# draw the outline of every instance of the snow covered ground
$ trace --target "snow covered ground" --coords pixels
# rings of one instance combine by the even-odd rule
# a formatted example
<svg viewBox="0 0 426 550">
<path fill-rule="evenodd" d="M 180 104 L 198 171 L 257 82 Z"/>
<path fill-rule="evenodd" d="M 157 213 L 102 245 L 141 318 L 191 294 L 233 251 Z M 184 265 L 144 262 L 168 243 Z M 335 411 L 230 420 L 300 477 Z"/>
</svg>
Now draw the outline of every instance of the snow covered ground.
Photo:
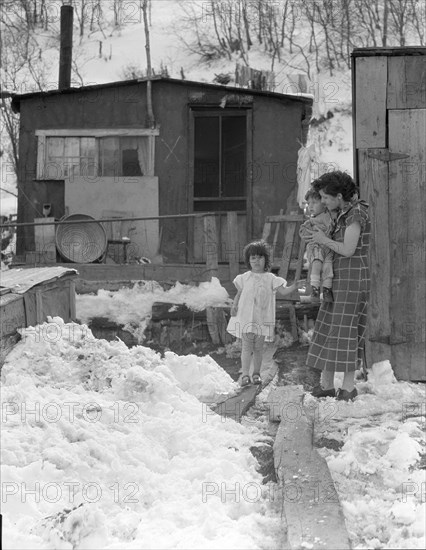
<svg viewBox="0 0 426 550">
<path fill-rule="evenodd" d="M 395 380 L 389 360 L 374 365 L 369 373 L 367 382 L 357 382 L 358 396 L 353 402 L 338 402 L 330 398 L 321 400 L 316 423 L 318 430 L 317 436 L 339 442 L 343 445 L 338 451 L 323 447 L 320 451 L 327 461 L 341 501 L 349 534 L 355 548 L 424 548 L 426 523 L 426 482 L 425 459 L 426 449 L 425 432 L 426 398 L 425 385 Z M 316 400 L 308 394 L 306 404 Z"/>
<path fill-rule="evenodd" d="M 123 343 L 94 340 L 86 325 L 62 324 L 57 317 L 51 323 L 22 331 L 23 339 L 10 354 L 3 368 L 2 413 L 2 497 L 4 520 L 3 547 L 13 549 L 66 548 L 265 548 L 273 546 L 280 519 L 269 512 L 266 501 L 259 496 L 255 502 L 229 496 L 223 499 L 215 488 L 223 484 L 230 488 L 262 482 L 249 447 L 262 440 L 262 432 L 253 425 L 244 426 L 231 421 L 224 422 L 199 400 L 212 401 L 217 393 L 235 392 L 236 384 L 211 358 L 180 357 L 170 352 L 162 359 L 154 351 L 141 347 L 127 349 Z"/>
<path fill-rule="evenodd" d="M 277 489 L 264 486 L 250 447 L 264 444 L 268 414 L 246 417 L 240 426 L 230 419 L 224 423 L 206 404 L 236 391 L 236 384 L 210 357 L 178 356 L 168 351 L 163 358 L 142 345 L 128 350 L 123 343 L 95 340 L 86 325 L 68 324 L 56 320 L 22 331 L 23 339 L 9 356 L 2 370 L 2 477 L 3 547 L 8 549 L 255 548 L 282 548 L 282 523 L 276 501 Z M 389 363 L 381 363 L 370 372 L 368 382 L 358 382 L 359 397 L 352 403 L 337 403 L 330 399 L 321 401 L 317 422 L 325 439 L 338 442 L 338 450 L 322 447 L 342 502 L 345 518 L 354 548 L 425 548 L 425 385 L 394 381 Z M 316 145 L 317 159 L 312 176 L 324 172 L 330 165 L 352 173 L 352 128 L 348 72 L 313 76 L 314 115 L 318 118 L 332 111 L 333 117 L 311 129 L 309 140 Z M 166 291 L 150 283 L 141 283 L 138 288 L 77 298 L 78 316 L 84 323 L 94 316 L 105 316 L 129 327 L 142 338 L 152 303 L 161 300 L 184 304 L 200 310 L 206 297 L 217 303 L 228 299 L 213 281 L 213 286 L 201 287 L 202 296 L 185 285 Z M 151 40 L 154 68 L 167 65 L 170 76 L 179 78 L 182 66 L 187 79 L 211 82 L 215 73 L 234 73 L 236 60 L 221 60 L 205 65 L 181 46 L 172 30 L 181 16 L 177 1 L 153 0 Z M 138 20 L 115 35 L 94 34 L 75 51 L 85 63 L 80 68 L 86 84 L 119 81 L 127 64 L 145 67 L 143 26 Z M 16 199 L 1 192 L 1 214 L 16 213 Z M 255 69 L 269 69 L 270 60 L 253 50 L 249 63 Z M 281 92 L 289 92 L 285 78 L 289 67 L 275 65 Z M 57 55 L 52 62 L 52 83 L 57 80 Z M 260 409 L 268 394 L 266 389 L 258 398 Z M 98 57 L 99 40 L 103 40 L 104 57 Z"/>
<path fill-rule="evenodd" d="M 238 385 L 209 357 L 179 356 L 169 351 L 162 357 L 143 345 L 128 349 L 123 343 L 94 339 L 88 327 L 55 319 L 40 326 L 22 330 L 22 340 L 9 355 L 2 371 L 2 503 L 4 518 L 4 548 L 12 549 L 243 548 L 282 548 L 282 523 L 279 510 L 279 488 L 271 484 L 264 486 L 250 447 L 265 444 L 269 412 L 263 407 L 269 388 L 259 395 L 256 417 L 251 411 L 241 424 L 219 418 L 207 405 L 235 392 Z M 389 362 L 374 365 L 367 382 L 358 382 L 359 397 L 352 403 L 337 403 L 331 399 L 320 401 L 316 425 L 320 436 L 341 446 L 338 450 L 321 448 L 336 484 L 354 548 L 425 548 L 425 386 L 395 380 Z M 191 304 L 194 310 L 224 297 L 217 282 L 189 289 L 184 284 L 165 293 L 167 301 Z M 138 302 L 134 295 L 128 300 L 146 311 L 159 294 L 148 299 L 146 286 Z M 114 292 L 99 297 L 100 310 L 114 312 Z M 77 307 L 89 317 L 93 297 L 80 297 Z M 307 394 L 307 405 L 319 402 Z"/>
<path fill-rule="evenodd" d="M 101 289 L 94 295 L 77 295 L 76 299 L 77 307 L 77 317 L 82 323 L 87 323 L 95 317 L 103 317 L 122 325 L 124 329 L 128 331 L 136 337 L 139 343 L 143 342 L 145 338 L 144 334 L 147 323 L 151 316 L 153 302 L 168 302 L 174 304 L 184 304 L 194 311 L 201 311 L 212 305 L 220 306 L 229 305 L 233 302 L 226 291 L 217 278 L 213 277 L 212 281 L 201 283 L 197 286 L 178 283 L 168 290 L 164 290 L 157 281 L 140 281 L 131 288 L 123 288 L 115 292 L 108 291 Z"/>
</svg>

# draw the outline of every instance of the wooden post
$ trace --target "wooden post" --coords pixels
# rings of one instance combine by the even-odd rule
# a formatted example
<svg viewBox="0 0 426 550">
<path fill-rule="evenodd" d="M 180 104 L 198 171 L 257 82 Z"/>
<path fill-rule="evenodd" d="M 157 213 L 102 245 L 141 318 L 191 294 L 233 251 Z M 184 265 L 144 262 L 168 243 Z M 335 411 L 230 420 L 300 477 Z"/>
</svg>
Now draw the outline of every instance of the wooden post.
<svg viewBox="0 0 426 550">
<path fill-rule="evenodd" d="M 42 291 L 39 287 L 35 290 L 36 304 L 36 316 L 37 324 L 39 324 L 43 323 L 43 318 L 42 295 Z"/>
<path fill-rule="evenodd" d="M 218 277 L 218 244 L 217 231 L 216 220 L 215 216 L 204 216 L 204 239 L 206 262 L 206 267 L 209 272 L 211 277 Z"/>
<path fill-rule="evenodd" d="M 75 282 L 76 281 L 72 280 L 69 283 L 69 290 L 70 296 L 69 294 L 70 304 L 70 320 L 75 322 L 77 318 L 76 313 L 76 297 Z"/>
<path fill-rule="evenodd" d="M 218 244 L 216 220 L 215 216 L 204 216 L 204 238 L 206 262 L 206 267 L 211 277 L 218 277 Z M 208 328 L 213 344 L 220 344 L 221 342 L 219 327 L 219 322 L 217 308 L 207 307 L 206 310 Z"/>
<path fill-rule="evenodd" d="M 235 277 L 239 274 L 239 244 L 241 244 L 237 242 L 238 235 L 237 216 L 237 212 L 233 211 L 234 212 L 227 212 L 227 253 L 229 261 L 229 272 L 230 280 L 233 281 Z"/>
</svg>

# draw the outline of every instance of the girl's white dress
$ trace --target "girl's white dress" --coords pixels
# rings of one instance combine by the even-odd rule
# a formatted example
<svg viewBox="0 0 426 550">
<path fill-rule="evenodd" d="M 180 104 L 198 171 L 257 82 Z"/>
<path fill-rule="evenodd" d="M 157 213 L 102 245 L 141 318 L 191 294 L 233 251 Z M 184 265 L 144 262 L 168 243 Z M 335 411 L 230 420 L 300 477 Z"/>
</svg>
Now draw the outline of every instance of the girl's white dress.
<svg viewBox="0 0 426 550">
<path fill-rule="evenodd" d="M 275 298 L 277 289 L 281 286 L 287 286 L 286 280 L 269 272 L 259 273 L 254 273 L 248 270 L 246 273 L 238 275 L 233 282 L 237 289 L 242 291 L 239 302 L 237 316 L 231 317 L 228 323 L 227 331 L 237 338 L 242 338 L 242 334 L 247 333 L 252 333 L 265 336 L 265 341 L 274 341 L 275 317 L 276 313 L 275 306 Z"/>
</svg>

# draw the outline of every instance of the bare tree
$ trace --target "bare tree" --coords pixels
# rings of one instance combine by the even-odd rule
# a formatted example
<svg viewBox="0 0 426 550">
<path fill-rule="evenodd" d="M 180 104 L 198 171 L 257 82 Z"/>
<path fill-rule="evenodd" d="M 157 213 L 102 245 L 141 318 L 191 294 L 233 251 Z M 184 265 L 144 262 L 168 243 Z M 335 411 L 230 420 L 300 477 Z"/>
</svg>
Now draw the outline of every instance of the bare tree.
<svg viewBox="0 0 426 550">
<path fill-rule="evenodd" d="M 413 29 L 418 38 L 418 43 L 423 46 L 425 45 L 425 26 L 426 6 L 415 0 L 409 0 L 409 11 L 411 15 L 410 20 L 411 20 Z"/>
<path fill-rule="evenodd" d="M 409 11 L 409 0 L 388 0 L 389 6 L 389 13 L 394 27 L 395 33 L 398 37 L 398 41 L 400 46 L 404 46 L 406 43 L 406 29 L 408 22 L 407 16 Z"/>
</svg>

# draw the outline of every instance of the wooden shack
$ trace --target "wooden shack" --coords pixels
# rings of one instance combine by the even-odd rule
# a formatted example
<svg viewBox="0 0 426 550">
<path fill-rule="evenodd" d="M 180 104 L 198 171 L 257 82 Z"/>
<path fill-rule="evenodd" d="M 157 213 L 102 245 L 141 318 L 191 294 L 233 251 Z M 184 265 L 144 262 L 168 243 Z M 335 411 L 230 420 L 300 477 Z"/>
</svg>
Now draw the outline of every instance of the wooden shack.
<svg viewBox="0 0 426 550">
<path fill-rule="evenodd" d="M 372 232 L 370 252 L 371 290 L 368 325 L 367 360 L 369 364 L 386 359 L 390 360 L 397 379 L 426 381 L 426 305 L 425 218 L 426 206 L 425 193 L 426 171 L 426 47 L 404 47 L 399 48 L 364 48 L 354 50 L 352 56 L 354 111 L 354 137 L 355 171 L 361 190 L 361 196 L 369 202 L 372 222 Z"/>
<path fill-rule="evenodd" d="M 76 320 L 75 285 L 76 270 L 57 266 L 51 267 L 7 270 L 1 271 L 0 280 L 0 366 L 4 363 L 4 359 L 11 350 L 20 337 L 17 329 L 38 325 L 46 321 L 48 316 L 55 317 L 61 317 L 65 323 Z M 37 336 L 51 342 L 58 340 L 61 325 L 55 325 L 52 331 L 47 331 L 40 330 Z"/>
<path fill-rule="evenodd" d="M 20 114 L 20 166 L 18 206 L 18 222 L 25 223 L 43 217 L 43 206 L 56 221 L 67 214 L 83 214 L 99 219 L 168 216 L 172 219 L 129 222 L 110 228 L 109 239 L 118 239 L 124 235 L 132 240 L 132 256 L 161 257 L 165 263 L 195 263 L 205 261 L 203 219 L 182 216 L 191 213 L 216 212 L 219 258 L 225 262 L 230 251 L 220 245 L 227 240 L 227 212 L 237 212 L 235 241 L 240 250 L 251 237 L 261 237 L 265 217 L 296 206 L 295 195 L 297 184 L 297 151 L 306 140 L 312 107 L 312 97 L 292 95 L 160 77 L 152 79 L 152 100 L 155 124 L 147 128 L 147 81 L 143 79 L 17 95 L 11 104 Z M 18 228 L 17 253 L 25 258 L 26 253 L 35 251 L 34 227 L 22 226 Z"/>
</svg>

